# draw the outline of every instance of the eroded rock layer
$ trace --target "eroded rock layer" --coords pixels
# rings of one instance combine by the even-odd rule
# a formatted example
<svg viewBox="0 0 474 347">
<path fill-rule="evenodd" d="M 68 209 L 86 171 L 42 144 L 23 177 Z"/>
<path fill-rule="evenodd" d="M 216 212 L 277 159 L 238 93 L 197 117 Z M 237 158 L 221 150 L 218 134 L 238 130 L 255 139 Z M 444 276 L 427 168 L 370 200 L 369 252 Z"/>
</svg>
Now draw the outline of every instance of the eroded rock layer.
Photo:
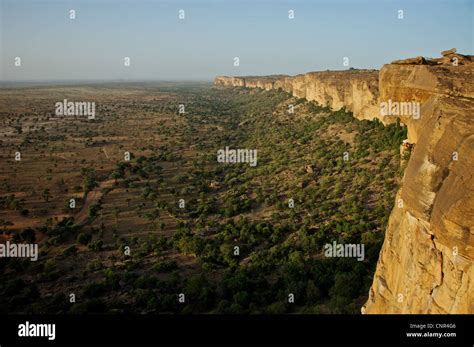
<svg viewBox="0 0 474 347">
<path fill-rule="evenodd" d="M 454 66 L 450 64 L 428 65 L 410 65 L 388 64 L 380 70 L 380 100 L 417 101 L 421 106 L 420 119 L 402 115 L 401 120 L 408 126 L 408 141 L 416 144 L 405 172 L 404 179 L 392 212 L 368 300 L 362 311 L 369 313 L 474 313 L 474 180 L 473 176 L 474 160 L 474 85 L 473 80 L 474 64 Z"/>
<path fill-rule="evenodd" d="M 331 107 L 332 109 L 337 110 L 344 107 L 351 112 L 359 119 L 371 119 L 380 117 L 380 110 L 378 104 L 378 71 L 374 70 L 348 70 L 342 71 L 312 72 L 295 76 L 288 76 L 282 75 L 259 77 L 236 77 L 218 76 L 215 80 L 215 85 L 228 86 L 239 86 L 252 88 L 255 87 L 267 90 L 274 89 L 280 89 L 300 98 L 305 98 L 311 101 L 315 101 L 322 105 Z"/>
<path fill-rule="evenodd" d="M 281 89 L 299 97 L 327 105 L 336 110 L 344 107 L 349 110 L 359 119 L 379 118 L 385 123 L 393 122 L 396 116 L 381 116 L 381 102 L 403 103 L 418 103 L 421 113 L 415 118 L 412 113 L 399 116 L 408 129 L 408 142 L 415 145 L 406 169 L 401 188 L 397 194 L 367 302 L 362 309 L 362 313 L 474 313 L 474 177 L 474 108 L 473 57 L 457 54 L 454 49 L 443 52 L 443 58 L 427 60 L 421 57 L 396 61 L 383 67 L 381 71 L 353 70 L 334 72 L 316 72 L 295 76 L 239 77 L 216 77 L 215 85 L 254 87 L 266 89 Z"/>
</svg>

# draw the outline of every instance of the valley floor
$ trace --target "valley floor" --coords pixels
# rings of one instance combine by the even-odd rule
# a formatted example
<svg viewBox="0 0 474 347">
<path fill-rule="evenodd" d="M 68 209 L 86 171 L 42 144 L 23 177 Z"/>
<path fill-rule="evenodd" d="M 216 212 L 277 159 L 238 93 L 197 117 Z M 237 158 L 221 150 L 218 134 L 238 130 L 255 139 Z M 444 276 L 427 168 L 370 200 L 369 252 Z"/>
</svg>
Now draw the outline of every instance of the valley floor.
<svg viewBox="0 0 474 347">
<path fill-rule="evenodd" d="M 0 311 L 7 313 L 79 313 L 83 312 L 206 313 L 358 313 L 367 296 L 383 239 L 383 235 L 401 177 L 399 147 L 407 132 L 399 123 L 385 127 L 377 121 L 360 121 L 344 110 L 334 111 L 282 92 L 240 88 L 216 88 L 204 83 L 148 84 L 41 87 L 0 90 L 0 224 L 2 241 L 39 243 L 40 253 L 37 263 L 26 259 L 3 259 L 0 263 Z M 76 101 L 94 101 L 97 106 L 94 121 L 82 116 L 55 116 L 54 104 L 65 99 Z M 217 162 L 218 151 L 226 148 L 256 150 L 256 165 Z M 328 257 L 323 247 L 333 243 L 364 245 L 364 260 L 353 257 Z"/>
</svg>

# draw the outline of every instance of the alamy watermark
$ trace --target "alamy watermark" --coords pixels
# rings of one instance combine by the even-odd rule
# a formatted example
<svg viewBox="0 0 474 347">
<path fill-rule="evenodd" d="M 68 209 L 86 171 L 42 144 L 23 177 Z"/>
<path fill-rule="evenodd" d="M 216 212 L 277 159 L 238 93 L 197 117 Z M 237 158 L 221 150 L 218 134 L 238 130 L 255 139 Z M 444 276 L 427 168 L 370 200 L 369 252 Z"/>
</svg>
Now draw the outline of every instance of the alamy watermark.
<svg viewBox="0 0 474 347">
<path fill-rule="evenodd" d="M 56 116 L 86 116 L 90 119 L 95 119 L 95 102 L 73 102 L 65 99 L 61 102 L 56 102 L 55 107 L 55 112 Z"/>
<path fill-rule="evenodd" d="M 18 337 L 46 337 L 50 340 L 55 340 L 56 333 L 55 324 L 51 323 L 45 324 L 29 323 L 31 322 L 27 321 L 23 324 L 19 324 L 18 329 Z"/>
<path fill-rule="evenodd" d="M 9 243 L 11 242 L 7 240 L 5 244 L 0 244 L 0 258 L 30 258 L 31 261 L 37 261 L 38 257 L 38 244 L 26 244 L 20 243 L 22 244 Z"/>
<path fill-rule="evenodd" d="M 324 248 L 325 252 L 324 253 L 326 257 L 355 257 L 359 261 L 363 261 L 365 257 L 365 248 L 364 244 L 339 244 L 335 241 L 331 244 L 325 244 Z"/>
<path fill-rule="evenodd" d="M 410 116 L 414 119 L 420 119 L 420 103 L 415 101 L 407 102 L 401 102 L 393 101 L 390 99 L 386 102 L 380 102 L 380 116 Z"/>
<path fill-rule="evenodd" d="M 227 145 L 224 149 L 219 149 L 217 152 L 217 161 L 220 163 L 249 163 L 250 166 L 255 167 L 257 164 L 257 149 L 230 149 Z"/>
</svg>

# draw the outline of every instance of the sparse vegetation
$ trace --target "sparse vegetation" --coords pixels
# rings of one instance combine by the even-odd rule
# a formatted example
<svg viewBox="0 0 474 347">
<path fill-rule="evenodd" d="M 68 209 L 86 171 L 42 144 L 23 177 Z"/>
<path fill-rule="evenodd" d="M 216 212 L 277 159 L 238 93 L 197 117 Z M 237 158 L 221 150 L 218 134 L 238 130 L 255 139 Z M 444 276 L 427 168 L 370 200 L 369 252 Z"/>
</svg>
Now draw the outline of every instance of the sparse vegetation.
<svg viewBox="0 0 474 347">
<path fill-rule="evenodd" d="M 77 119 L 50 119 L 47 113 L 55 99 L 42 99 L 45 93 L 71 91 L 59 87 L 36 94 L 32 91 L 8 91 L 8 100 L 16 100 L 26 92 L 31 98 L 28 113 L 19 106 L 3 116 L 4 126 L 21 117 L 23 126 L 2 134 L 1 163 L 0 227 L 4 237 L 24 242 L 38 241 L 43 250 L 38 263 L 23 267 L 16 258 L 0 264 L 0 312 L 31 312 L 31 302 L 42 312 L 116 312 L 125 309 L 136 312 L 289 313 L 357 313 L 366 297 L 399 181 L 400 143 L 406 136 L 406 129 L 397 123 L 386 127 L 376 121 L 360 121 L 344 110 L 335 111 L 279 91 L 248 90 L 241 88 L 215 89 L 205 85 L 148 85 L 127 87 L 134 99 L 124 101 L 121 86 L 97 86 L 93 93 L 99 102 L 98 119 L 93 122 Z M 227 146 L 258 150 L 258 165 L 217 163 L 216 151 Z M 350 258 L 325 258 L 323 245 L 333 242 L 365 244 L 365 260 Z M 12 155 L 17 146 L 35 160 L 14 163 Z M 67 295 L 72 290 L 83 295 L 83 300 L 75 304 L 68 304 Z M 178 103 L 186 104 L 186 115 L 177 113 Z M 186 293 L 186 303 L 179 303 L 177 293 Z M 288 304 L 288 293 L 294 294 L 295 304 Z M 70 197 L 75 197 L 76 208 L 69 208 Z M 294 115 L 287 112 L 289 103 L 295 106 Z M 124 159 L 124 152 L 131 152 L 130 162 Z M 19 167 L 15 180 L 11 178 L 15 167 Z M 291 198 L 295 207 L 288 206 Z"/>
</svg>

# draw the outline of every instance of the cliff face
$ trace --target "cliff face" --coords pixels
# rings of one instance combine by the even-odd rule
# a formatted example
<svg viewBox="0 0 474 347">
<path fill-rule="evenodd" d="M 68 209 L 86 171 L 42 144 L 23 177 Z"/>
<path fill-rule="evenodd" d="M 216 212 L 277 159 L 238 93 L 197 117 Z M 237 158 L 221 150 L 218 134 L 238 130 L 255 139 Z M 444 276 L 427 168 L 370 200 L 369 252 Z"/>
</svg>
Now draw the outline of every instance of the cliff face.
<svg viewBox="0 0 474 347">
<path fill-rule="evenodd" d="M 216 77 L 215 84 L 220 85 L 254 87 L 266 89 L 282 89 L 295 95 L 337 109 L 345 107 L 360 119 L 380 118 L 385 123 L 393 121 L 396 117 L 380 115 L 381 102 L 414 102 L 420 105 L 420 116 L 404 115 L 400 119 L 408 126 L 408 142 L 415 144 L 399 191 L 391 215 L 367 303 L 362 308 L 362 313 L 474 313 L 474 177 L 474 129 L 473 114 L 474 106 L 473 57 L 457 55 L 451 50 L 443 58 L 427 61 L 421 57 L 392 63 L 384 66 L 379 73 L 371 71 L 319 72 L 295 76 L 245 77 Z M 459 65 L 451 64 L 455 58 L 461 61 Z"/>
<path fill-rule="evenodd" d="M 353 113 L 356 118 L 361 119 L 367 119 L 380 118 L 380 110 L 378 104 L 378 72 L 374 70 L 350 70 L 342 71 L 312 72 L 295 76 L 284 76 L 284 75 L 260 77 L 234 77 L 220 76 L 215 78 L 215 85 L 227 86 L 258 87 L 266 90 L 275 89 L 281 89 L 297 97 L 317 102 L 322 105 L 331 107 L 332 109 L 337 110 L 344 107 Z"/>
<path fill-rule="evenodd" d="M 473 65 L 406 65 L 390 64 L 384 66 L 380 73 L 380 101 L 395 100 L 413 100 L 421 103 L 420 119 L 402 116 L 402 120 L 408 127 L 409 142 L 416 144 L 408 164 L 395 206 L 391 214 L 382 249 L 368 300 L 362 311 L 369 313 L 474 313 L 474 270 L 473 266 L 474 252 L 474 181 L 473 177 L 474 157 L 474 125 L 473 118 L 474 102 Z"/>
</svg>

